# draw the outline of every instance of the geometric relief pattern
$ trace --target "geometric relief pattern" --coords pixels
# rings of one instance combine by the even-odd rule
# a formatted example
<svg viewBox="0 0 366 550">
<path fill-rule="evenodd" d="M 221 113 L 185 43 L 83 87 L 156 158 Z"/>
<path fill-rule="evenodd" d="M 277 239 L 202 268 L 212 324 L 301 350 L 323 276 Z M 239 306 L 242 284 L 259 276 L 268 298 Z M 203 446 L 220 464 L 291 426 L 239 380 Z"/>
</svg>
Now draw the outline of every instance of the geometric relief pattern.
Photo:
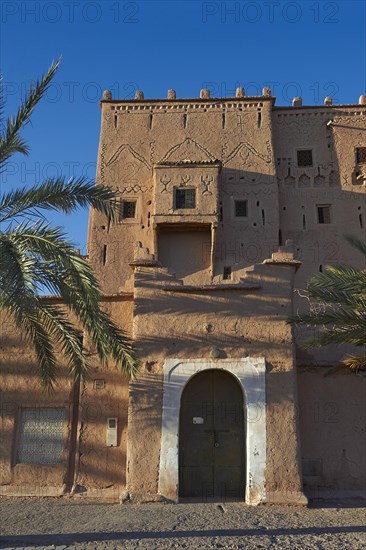
<svg viewBox="0 0 366 550">
<path fill-rule="evenodd" d="M 18 441 L 16 463 L 58 464 L 62 462 L 64 445 L 65 408 L 25 408 L 21 412 Z"/>
<path fill-rule="evenodd" d="M 147 187 L 143 185 L 142 186 L 137 184 L 135 185 L 120 187 L 118 187 L 118 191 L 122 194 L 127 193 L 127 194 L 134 193 L 150 191 L 152 190 L 152 185 L 151 187 Z"/>
<path fill-rule="evenodd" d="M 232 160 L 238 155 L 240 157 L 245 161 L 250 152 L 253 156 L 257 157 L 267 164 L 270 164 L 272 161 L 272 153 L 270 141 L 266 141 L 266 153 L 263 153 L 254 148 L 249 142 L 244 142 L 239 143 L 235 148 L 227 157 L 224 161 L 224 164 L 228 164 Z"/>
</svg>

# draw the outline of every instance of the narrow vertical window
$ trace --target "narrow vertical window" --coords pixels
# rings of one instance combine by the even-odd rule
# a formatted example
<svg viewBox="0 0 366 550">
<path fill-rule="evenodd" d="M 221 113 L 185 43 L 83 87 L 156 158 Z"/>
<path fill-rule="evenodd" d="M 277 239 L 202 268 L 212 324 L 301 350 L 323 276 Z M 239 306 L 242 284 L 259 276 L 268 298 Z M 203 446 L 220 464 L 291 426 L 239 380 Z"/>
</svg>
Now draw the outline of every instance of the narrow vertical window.
<svg viewBox="0 0 366 550">
<path fill-rule="evenodd" d="M 259 110 L 258 115 L 257 122 L 258 128 L 261 128 L 262 116 L 261 112 Z"/>
<path fill-rule="evenodd" d="M 232 275 L 231 266 L 225 266 L 223 270 L 223 278 L 224 280 L 228 280 L 231 279 L 231 273 Z"/>
<path fill-rule="evenodd" d="M 366 164 L 366 147 L 358 147 L 360 148 L 356 148 L 356 160 L 357 164 Z"/>
</svg>

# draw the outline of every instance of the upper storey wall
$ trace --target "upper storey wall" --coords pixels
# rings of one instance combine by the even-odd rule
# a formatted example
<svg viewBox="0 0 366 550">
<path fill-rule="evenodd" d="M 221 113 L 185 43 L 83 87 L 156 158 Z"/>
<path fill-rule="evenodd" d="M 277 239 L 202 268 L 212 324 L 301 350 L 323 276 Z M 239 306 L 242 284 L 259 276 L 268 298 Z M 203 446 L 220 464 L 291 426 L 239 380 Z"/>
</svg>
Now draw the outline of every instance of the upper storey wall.
<svg viewBox="0 0 366 550">
<path fill-rule="evenodd" d="M 90 224 L 89 243 L 89 255 L 106 292 L 116 292 L 127 288 L 132 272 L 128 264 L 132 261 L 134 244 L 139 241 L 154 254 L 158 253 L 157 236 L 159 224 L 194 222 L 219 226 L 215 240 L 214 268 L 210 274 L 220 278 L 224 265 L 231 264 L 234 271 L 269 256 L 270 248 L 276 248 L 278 229 L 278 205 L 272 137 L 272 122 L 271 115 L 273 100 L 269 95 L 257 97 L 243 97 L 216 99 L 102 101 L 102 121 L 96 181 L 117 188 L 123 200 L 136 202 L 135 217 L 109 226 L 101 215 L 93 214 Z M 196 188 L 197 201 L 196 208 L 185 211 L 177 210 L 174 197 L 174 188 Z M 248 253 L 248 247 L 259 241 L 266 242 L 268 250 L 263 248 L 254 259 Z M 237 217 L 235 211 L 235 200 L 247 201 L 246 215 Z"/>
<path fill-rule="evenodd" d="M 273 114 L 274 140 L 280 198 L 280 228 L 283 240 L 291 238 L 299 248 L 300 258 L 304 263 L 298 274 L 298 278 L 319 270 L 323 264 L 342 261 L 358 261 L 358 257 L 342 237 L 344 233 L 353 234 L 364 239 L 365 225 L 366 158 L 362 158 L 366 153 L 366 105 L 346 106 L 275 108 Z"/>
<path fill-rule="evenodd" d="M 280 234 L 282 241 L 293 240 L 299 261 L 303 262 L 295 277 L 295 288 L 304 290 L 311 275 L 324 271 L 326 265 L 334 263 L 350 263 L 364 269 L 364 258 L 344 239 L 345 235 L 353 235 L 364 240 L 366 225 L 366 104 L 337 106 L 274 108 L 273 116 L 275 152 L 279 190 Z M 298 359 L 306 363 L 314 359 L 319 363 L 337 361 L 345 350 L 327 348 L 300 352 Z M 303 292 L 296 292 L 294 299 L 295 312 L 308 309 L 308 302 Z M 298 328 L 298 335 L 307 330 Z M 306 335 L 309 339 L 314 334 L 310 331 Z"/>
</svg>

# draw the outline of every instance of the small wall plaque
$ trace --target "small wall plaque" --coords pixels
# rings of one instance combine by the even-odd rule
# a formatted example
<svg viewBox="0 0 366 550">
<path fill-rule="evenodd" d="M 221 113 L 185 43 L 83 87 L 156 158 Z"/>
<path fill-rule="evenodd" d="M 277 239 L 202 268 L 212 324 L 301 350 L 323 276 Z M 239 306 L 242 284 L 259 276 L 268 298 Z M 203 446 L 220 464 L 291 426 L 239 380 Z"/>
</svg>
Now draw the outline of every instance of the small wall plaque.
<svg viewBox="0 0 366 550">
<path fill-rule="evenodd" d="M 193 417 L 193 424 L 202 424 L 204 423 L 204 419 L 201 417 Z"/>
</svg>

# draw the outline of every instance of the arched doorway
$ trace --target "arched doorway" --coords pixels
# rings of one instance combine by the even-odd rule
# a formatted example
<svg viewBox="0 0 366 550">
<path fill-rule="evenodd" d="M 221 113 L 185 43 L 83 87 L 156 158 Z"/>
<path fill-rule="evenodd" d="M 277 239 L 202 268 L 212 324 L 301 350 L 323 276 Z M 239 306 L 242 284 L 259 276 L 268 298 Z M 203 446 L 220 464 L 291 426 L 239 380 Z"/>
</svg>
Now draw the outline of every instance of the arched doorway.
<svg viewBox="0 0 366 550">
<path fill-rule="evenodd" d="M 221 369 L 211 369 L 200 372 L 191 378 L 184 389 L 181 400 L 179 428 L 179 496 L 184 497 L 229 499 L 234 498 L 243 498 L 245 493 L 245 448 L 243 392 L 240 385 L 232 375 Z"/>
</svg>

